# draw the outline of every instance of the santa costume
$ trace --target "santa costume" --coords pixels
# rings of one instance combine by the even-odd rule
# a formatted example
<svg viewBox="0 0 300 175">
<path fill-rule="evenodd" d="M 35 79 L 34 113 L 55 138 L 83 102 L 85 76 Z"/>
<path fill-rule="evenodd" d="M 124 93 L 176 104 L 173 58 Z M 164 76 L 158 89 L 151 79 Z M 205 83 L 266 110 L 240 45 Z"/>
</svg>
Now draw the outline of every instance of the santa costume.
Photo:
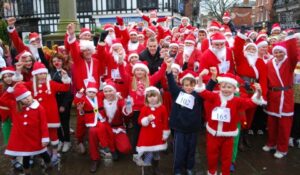
<svg viewBox="0 0 300 175">
<path fill-rule="evenodd" d="M 225 96 L 220 92 L 216 93 L 206 90 L 204 84 L 202 87 L 196 88 L 202 98 L 211 104 L 212 108 L 210 115 L 207 119 L 206 128 L 207 132 L 206 137 L 207 141 L 206 152 L 207 150 L 208 170 L 208 175 L 215 175 L 217 174 L 219 155 L 221 158 L 222 166 L 221 170 L 223 175 L 230 175 L 230 167 L 232 159 L 233 143 L 233 137 L 238 136 L 238 130 L 237 125 L 240 120 L 238 113 L 239 109 L 245 109 L 252 108 L 256 106 L 256 104 L 263 104 L 262 99 L 257 99 L 257 95 L 255 94 L 252 99 L 248 98 L 242 98 L 234 97 L 233 92 L 230 96 Z M 227 83 L 231 84 L 237 88 L 237 82 L 233 74 L 227 73 L 229 74 L 224 74 L 218 77 L 218 83 Z"/>
<path fill-rule="evenodd" d="M 268 140 L 266 146 L 263 147 L 263 150 L 268 151 L 276 148 L 276 153 L 273 155 L 277 158 L 282 158 L 287 154 L 288 150 L 288 143 L 292 124 L 294 109 L 293 84 L 293 73 L 298 61 L 297 53 L 296 40 L 293 36 L 288 36 L 285 41 L 275 44 L 273 51 L 273 55 L 278 50 L 285 53 L 284 58 L 280 61 L 275 57 L 267 63 L 267 75 L 269 86 L 267 97 L 268 104 L 266 111 L 268 115 Z"/>
</svg>

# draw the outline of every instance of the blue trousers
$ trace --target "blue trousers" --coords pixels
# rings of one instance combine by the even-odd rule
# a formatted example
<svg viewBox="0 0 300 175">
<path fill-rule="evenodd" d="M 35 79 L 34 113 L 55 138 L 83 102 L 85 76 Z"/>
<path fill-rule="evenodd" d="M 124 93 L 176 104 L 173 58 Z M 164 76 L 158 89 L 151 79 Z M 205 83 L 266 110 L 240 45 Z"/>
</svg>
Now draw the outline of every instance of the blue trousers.
<svg viewBox="0 0 300 175">
<path fill-rule="evenodd" d="M 173 170 L 174 174 L 181 174 L 183 169 L 186 170 L 191 170 L 194 168 L 195 160 L 195 154 L 197 142 L 198 133 L 197 132 L 189 133 L 185 133 L 177 131 L 174 131 L 174 161 Z"/>
</svg>

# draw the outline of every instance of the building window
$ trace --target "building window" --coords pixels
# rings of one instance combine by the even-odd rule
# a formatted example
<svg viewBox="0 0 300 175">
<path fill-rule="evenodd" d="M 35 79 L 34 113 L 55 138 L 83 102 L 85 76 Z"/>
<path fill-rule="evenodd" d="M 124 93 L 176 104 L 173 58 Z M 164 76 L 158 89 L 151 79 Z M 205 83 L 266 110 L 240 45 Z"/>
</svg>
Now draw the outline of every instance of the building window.
<svg viewBox="0 0 300 175">
<path fill-rule="evenodd" d="M 45 13 L 59 13 L 59 5 L 58 0 L 44 0 L 44 5 Z"/>
<path fill-rule="evenodd" d="M 92 0 L 76 0 L 77 7 L 75 8 L 77 8 L 77 12 L 88 12 L 92 11 Z"/>
<path fill-rule="evenodd" d="M 126 0 L 107 0 L 106 5 L 107 3 L 107 10 L 112 10 L 110 11 L 117 10 L 126 10 Z"/>
<path fill-rule="evenodd" d="M 26 16 L 33 15 L 34 10 L 33 5 L 33 1 L 31 0 L 17 0 L 17 2 L 18 12 L 20 16 Z"/>
<path fill-rule="evenodd" d="M 147 10 L 156 9 L 158 8 L 158 0 L 138 0 L 137 3 L 138 8 L 143 10 Z"/>
</svg>

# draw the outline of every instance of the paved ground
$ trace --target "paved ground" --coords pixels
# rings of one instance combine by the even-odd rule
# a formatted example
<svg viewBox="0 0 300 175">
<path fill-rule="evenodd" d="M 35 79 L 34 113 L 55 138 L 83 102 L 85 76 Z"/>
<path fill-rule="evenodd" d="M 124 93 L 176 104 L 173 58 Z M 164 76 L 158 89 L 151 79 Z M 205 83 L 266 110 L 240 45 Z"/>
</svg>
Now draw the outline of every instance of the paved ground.
<svg viewBox="0 0 300 175">
<path fill-rule="evenodd" d="M 234 175 L 296 175 L 300 174 L 300 149 L 296 148 L 291 148 L 288 155 L 281 160 L 275 159 L 272 154 L 263 152 L 261 148 L 266 140 L 266 135 L 262 136 L 251 136 L 250 139 L 253 145 L 252 149 L 248 151 L 239 153 L 237 161 L 237 169 Z M 84 155 L 79 155 L 76 151 L 75 147 L 73 146 L 72 150 L 62 156 L 62 164 L 60 172 L 53 170 L 50 174 L 57 175 L 55 174 L 68 175 L 84 175 L 89 174 L 89 164 L 90 162 L 88 154 Z M 131 156 L 122 156 L 118 162 L 109 163 L 102 161 L 98 171 L 98 172 L 94 174 L 101 175 L 141 175 L 141 168 L 137 167 L 131 160 Z M 199 134 L 199 145 L 196 157 L 196 175 L 205 175 L 206 169 L 205 140 L 204 133 Z M 167 153 L 169 154 L 162 153 L 161 158 L 162 158 L 160 166 L 161 170 L 164 175 L 172 175 L 172 153 Z M 10 168 L 10 164 L 7 158 L 2 154 L 0 157 L 0 175 L 10 175 L 14 174 Z M 33 175 L 40 175 L 41 173 L 37 166 L 33 170 Z M 0 138 L 1 152 L 3 152 L 4 146 L 2 146 L 2 133 L 0 133 Z M 72 119 L 72 124 L 74 127 L 74 119 Z"/>
</svg>

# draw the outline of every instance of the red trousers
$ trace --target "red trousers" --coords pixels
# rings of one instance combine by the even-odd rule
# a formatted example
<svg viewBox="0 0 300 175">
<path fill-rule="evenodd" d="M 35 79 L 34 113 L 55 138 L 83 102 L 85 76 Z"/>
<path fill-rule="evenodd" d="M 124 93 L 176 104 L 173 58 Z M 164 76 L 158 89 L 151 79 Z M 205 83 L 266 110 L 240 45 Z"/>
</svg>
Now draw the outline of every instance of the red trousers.
<svg viewBox="0 0 300 175">
<path fill-rule="evenodd" d="M 218 168 L 218 163 L 219 157 L 220 155 L 221 161 L 222 168 L 221 166 L 222 175 L 230 175 L 230 167 L 232 159 L 233 143 L 233 137 L 224 137 L 214 136 L 209 133 L 206 134 L 207 138 L 207 144 L 206 148 L 207 154 L 208 168 L 208 172 L 211 174 L 215 174 Z"/>
<path fill-rule="evenodd" d="M 77 123 L 76 124 L 76 131 L 75 133 L 77 140 L 78 143 L 82 143 L 84 139 L 85 133 L 86 135 L 86 129 L 87 131 L 85 124 L 84 116 L 79 115 L 78 110 L 76 110 Z"/>
<path fill-rule="evenodd" d="M 287 153 L 288 149 L 288 146 L 289 138 L 291 130 L 293 118 L 291 117 L 281 117 L 281 118 L 273 116 L 268 116 L 268 120 L 267 124 L 268 130 L 268 135 L 267 146 L 272 147 L 276 147 L 277 150 L 284 153 Z"/>
<path fill-rule="evenodd" d="M 50 141 L 52 146 L 54 146 L 58 145 L 59 141 L 58 138 L 57 129 L 59 128 L 48 128 L 49 135 Z"/>
<path fill-rule="evenodd" d="M 88 133 L 89 137 L 89 148 L 90 156 L 92 160 L 100 160 L 99 149 L 100 144 L 102 148 L 109 148 L 111 152 L 115 152 L 114 141 L 113 137 L 114 138 L 112 130 L 110 126 L 107 122 L 102 123 L 100 122 L 99 121 L 95 127 L 89 127 Z"/>
<path fill-rule="evenodd" d="M 130 141 L 127 135 L 127 134 L 120 132 L 122 133 L 115 134 L 114 132 L 114 137 L 115 149 L 119 151 L 120 153 L 127 154 L 131 152 L 131 146 Z"/>
</svg>

